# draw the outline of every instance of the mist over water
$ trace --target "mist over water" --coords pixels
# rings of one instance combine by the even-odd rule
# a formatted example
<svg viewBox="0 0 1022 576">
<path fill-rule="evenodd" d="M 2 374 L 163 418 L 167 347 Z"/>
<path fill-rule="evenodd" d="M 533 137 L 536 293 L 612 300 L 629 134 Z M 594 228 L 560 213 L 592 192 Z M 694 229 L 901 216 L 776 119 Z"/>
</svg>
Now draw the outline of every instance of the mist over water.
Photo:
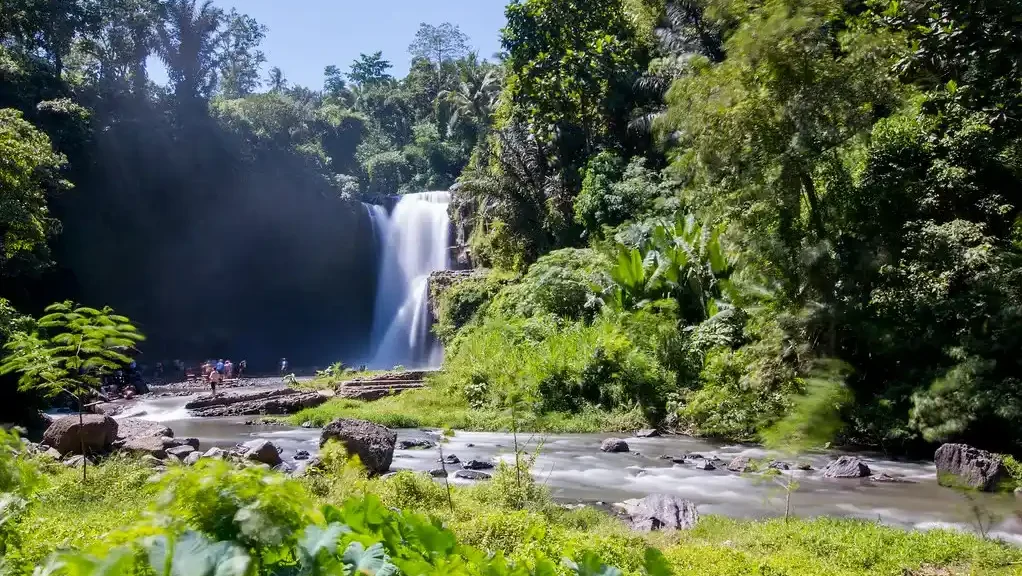
<svg viewBox="0 0 1022 576">
<path fill-rule="evenodd" d="M 402 195 L 389 215 L 380 205 L 367 207 L 382 255 L 373 316 L 369 366 L 373 368 L 389 368 L 399 365 L 411 368 L 436 367 L 442 361 L 442 348 L 430 330 L 432 319 L 429 307 L 429 273 L 449 268 L 450 222 L 447 209 L 450 198 L 449 192 L 424 192 Z"/>
</svg>

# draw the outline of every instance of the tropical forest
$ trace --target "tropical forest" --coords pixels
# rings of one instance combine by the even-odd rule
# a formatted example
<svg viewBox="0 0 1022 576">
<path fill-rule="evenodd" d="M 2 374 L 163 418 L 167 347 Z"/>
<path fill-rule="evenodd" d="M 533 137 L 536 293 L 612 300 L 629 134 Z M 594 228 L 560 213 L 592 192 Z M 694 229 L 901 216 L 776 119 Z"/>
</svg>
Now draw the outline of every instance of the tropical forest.
<svg viewBox="0 0 1022 576">
<path fill-rule="evenodd" d="M 949 576 L 1022 574 L 1022 0 L 506 0 L 356 4 L 309 0 L 0 0 L 0 576 L 514 575 L 557 576 Z M 363 29 L 354 53 L 337 48 L 351 41 L 341 22 Z M 491 12 L 500 23 L 485 36 L 478 23 Z"/>
</svg>

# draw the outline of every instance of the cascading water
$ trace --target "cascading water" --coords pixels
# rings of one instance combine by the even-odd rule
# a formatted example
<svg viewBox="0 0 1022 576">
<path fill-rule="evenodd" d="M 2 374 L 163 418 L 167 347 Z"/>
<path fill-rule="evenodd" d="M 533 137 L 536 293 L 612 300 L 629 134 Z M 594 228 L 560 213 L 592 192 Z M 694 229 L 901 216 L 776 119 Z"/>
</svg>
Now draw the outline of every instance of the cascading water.
<svg viewBox="0 0 1022 576">
<path fill-rule="evenodd" d="M 442 352 L 440 345 L 430 331 L 431 316 L 428 305 L 428 278 L 431 272 L 449 269 L 449 250 L 450 222 L 447 210 L 450 197 L 448 192 L 424 192 L 402 195 L 390 215 L 380 206 L 367 207 L 382 256 L 376 297 L 371 341 L 373 354 L 370 366 L 376 368 L 389 368 L 399 365 L 409 368 L 435 367 L 440 364 Z"/>
</svg>

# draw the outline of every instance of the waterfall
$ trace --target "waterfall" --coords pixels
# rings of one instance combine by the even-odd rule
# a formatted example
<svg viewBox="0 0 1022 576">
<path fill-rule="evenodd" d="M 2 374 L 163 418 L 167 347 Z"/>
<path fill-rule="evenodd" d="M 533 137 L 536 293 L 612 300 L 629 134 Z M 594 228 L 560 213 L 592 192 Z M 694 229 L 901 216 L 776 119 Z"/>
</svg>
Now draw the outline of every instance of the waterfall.
<svg viewBox="0 0 1022 576">
<path fill-rule="evenodd" d="M 449 192 L 425 192 L 402 195 L 390 215 L 381 206 L 367 206 L 382 258 L 379 272 L 371 340 L 372 359 L 368 364 L 374 368 L 389 368 L 400 365 L 410 368 L 435 367 L 441 360 L 441 348 L 430 330 L 431 316 L 428 304 L 428 277 L 432 271 L 449 269 L 449 248 L 450 224 L 447 208 L 449 200 Z"/>
</svg>

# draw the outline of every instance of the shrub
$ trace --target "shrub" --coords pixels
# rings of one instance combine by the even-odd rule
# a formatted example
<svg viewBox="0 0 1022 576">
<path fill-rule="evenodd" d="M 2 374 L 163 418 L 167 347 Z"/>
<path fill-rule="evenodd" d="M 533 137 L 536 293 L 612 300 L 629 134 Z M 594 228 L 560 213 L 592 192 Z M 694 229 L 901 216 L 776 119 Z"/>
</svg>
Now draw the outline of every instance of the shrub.
<svg viewBox="0 0 1022 576">
<path fill-rule="evenodd" d="M 586 318 L 590 320 L 600 307 L 594 288 L 597 273 L 607 264 L 603 256 L 593 249 L 568 249 L 554 250 L 533 263 L 521 281 L 504 289 L 496 300 L 496 311 L 509 317 L 526 317 L 550 314 L 567 319 L 576 320 Z"/>
<path fill-rule="evenodd" d="M 397 193 L 402 184 L 408 180 L 411 172 L 411 168 L 404 156 L 396 151 L 380 152 L 369 158 L 364 165 L 368 178 L 368 189 L 371 194 L 393 194 Z"/>
<path fill-rule="evenodd" d="M 591 234 L 600 236 L 605 227 L 613 228 L 627 221 L 651 214 L 658 198 L 670 197 L 670 191 L 659 174 L 648 169 L 642 157 L 633 158 L 625 168 L 620 158 L 610 152 L 601 152 L 590 160 L 583 182 L 581 191 L 574 201 L 575 220 Z"/>
<path fill-rule="evenodd" d="M 431 297 L 438 299 L 437 318 L 433 330 L 443 342 L 449 342 L 459 330 L 470 323 L 478 314 L 483 312 L 491 300 L 507 282 L 509 277 L 496 271 L 483 274 L 476 274 L 460 279 L 441 289 L 434 285 Z"/>
</svg>

